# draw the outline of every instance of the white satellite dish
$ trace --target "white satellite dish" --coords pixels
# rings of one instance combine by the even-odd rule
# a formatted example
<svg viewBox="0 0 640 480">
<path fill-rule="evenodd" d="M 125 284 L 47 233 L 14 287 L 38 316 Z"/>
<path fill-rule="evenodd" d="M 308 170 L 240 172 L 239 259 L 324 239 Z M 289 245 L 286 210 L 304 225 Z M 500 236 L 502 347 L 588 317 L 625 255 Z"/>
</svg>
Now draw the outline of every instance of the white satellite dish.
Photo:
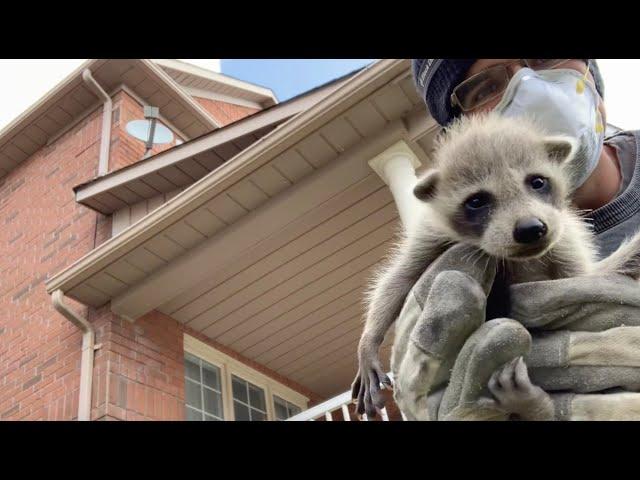
<svg viewBox="0 0 640 480">
<path fill-rule="evenodd" d="M 134 120 L 129 122 L 126 126 L 126 131 L 133 137 L 145 142 L 145 152 L 143 159 L 149 156 L 154 145 L 170 143 L 174 137 L 173 132 L 163 125 L 158 122 L 159 114 L 159 107 L 144 106 L 144 114 L 145 120 Z"/>
<path fill-rule="evenodd" d="M 146 143 L 149 139 L 152 120 L 134 120 L 127 123 L 126 130 L 128 134 Z M 152 141 L 153 145 L 170 143 L 174 137 L 170 129 L 169 129 L 160 123 L 156 123 Z"/>
</svg>

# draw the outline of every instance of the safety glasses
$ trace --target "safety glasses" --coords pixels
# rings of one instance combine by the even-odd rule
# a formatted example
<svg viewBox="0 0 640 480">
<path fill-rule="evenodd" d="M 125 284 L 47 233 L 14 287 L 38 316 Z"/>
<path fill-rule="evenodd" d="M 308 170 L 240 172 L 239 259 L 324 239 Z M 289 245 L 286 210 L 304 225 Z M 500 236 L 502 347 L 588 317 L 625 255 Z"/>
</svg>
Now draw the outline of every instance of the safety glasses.
<svg viewBox="0 0 640 480">
<path fill-rule="evenodd" d="M 555 68 L 570 59 L 518 59 L 513 61 L 496 65 L 488 68 L 472 76 L 459 84 L 453 91 L 451 98 L 451 105 L 459 107 L 463 112 L 471 111 L 478 108 L 496 98 L 504 92 L 512 76 L 507 68 L 517 62 L 534 70 L 542 70 Z"/>
</svg>

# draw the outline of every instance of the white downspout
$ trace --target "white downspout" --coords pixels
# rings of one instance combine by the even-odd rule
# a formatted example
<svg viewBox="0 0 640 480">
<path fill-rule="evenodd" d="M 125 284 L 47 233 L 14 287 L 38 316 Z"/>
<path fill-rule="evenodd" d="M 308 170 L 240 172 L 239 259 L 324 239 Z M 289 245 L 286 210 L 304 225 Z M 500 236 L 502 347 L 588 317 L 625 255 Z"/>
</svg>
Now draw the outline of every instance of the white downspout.
<svg viewBox="0 0 640 480">
<path fill-rule="evenodd" d="M 89 421 L 91 417 L 91 408 L 94 350 L 100 347 L 95 345 L 95 331 L 89 321 L 72 310 L 64 303 L 64 292 L 59 289 L 52 293 L 52 302 L 55 309 L 83 332 L 82 343 L 78 413 L 78 421 Z M 108 171 L 111 134 L 112 102 L 111 98 L 101 87 L 93 77 L 89 69 L 85 69 L 82 74 L 83 81 L 93 93 L 104 101 L 99 162 L 98 167 L 98 176 L 105 175 Z"/>
<path fill-rule="evenodd" d="M 104 100 L 103 110 L 102 131 L 98 172 L 98 177 L 108 173 L 109 163 L 109 156 L 111 136 L 112 101 L 110 96 L 106 93 L 93 77 L 89 69 L 85 69 L 81 75 L 86 85 L 93 91 L 95 95 Z"/>
<path fill-rule="evenodd" d="M 78 412 L 78 420 L 83 421 L 87 421 L 91 419 L 92 379 L 93 375 L 94 350 L 100 347 L 95 345 L 95 331 L 90 322 L 70 309 L 64 302 L 64 293 L 59 289 L 52 293 L 52 302 L 55 309 L 75 325 L 83 332 L 82 345 L 82 350 L 80 374 L 80 382 Z"/>
</svg>

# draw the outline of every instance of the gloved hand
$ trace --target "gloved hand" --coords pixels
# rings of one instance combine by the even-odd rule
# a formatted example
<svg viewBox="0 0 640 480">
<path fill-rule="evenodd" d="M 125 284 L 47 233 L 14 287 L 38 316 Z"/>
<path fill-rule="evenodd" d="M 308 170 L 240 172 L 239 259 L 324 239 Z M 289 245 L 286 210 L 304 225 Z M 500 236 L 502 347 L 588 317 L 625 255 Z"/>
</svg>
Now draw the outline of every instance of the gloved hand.
<svg viewBox="0 0 640 480">
<path fill-rule="evenodd" d="M 511 289 L 512 316 L 531 331 L 533 339 L 531 352 L 525 356 L 532 382 L 551 394 L 556 404 L 556 419 L 600 420 L 609 419 L 625 420 L 640 419 L 640 394 L 632 392 L 640 391 L 640 284 L 629 277 L 614 275 L 590 276 L 513 285 Z M 594 393 L 613 388 L 623 389 L 628 392 Z M 557 391 L 569 391 L 569 394 L 553 394 Z"/>
<path fill-rule="evenodd" d="M 533 331 L 533 339 L 520 323 L 507 319 L 497 319 L 483 324 L 486 294 L 493 280 L 494 265 L 488 258 L 476 253 L 473 262 L 469 257 L 474 254 L 463 246 L 455 246 L 448 250 L 431 266 L 414 286 L 396 323 L 396 340 L 392 357 L 392 367 L 396 384 L 394 395 L 399 406 L 409 419 L 503 419 L 507 416 L 492 399 L 487 387 L 489 380 L 497 369 L 524 354 L 534 384 L 551 391 L 593 392 L 612 387 L 636 390 L 640 382 L 640 287 L 632 280 L 623 276 L 586 277 L 522 284 L 511 287 L 513 316 Z M 617 393 L 577 395 L 572 394 L 552 394 L 558 419 L 577 419 L 640 418 L 640 393 Z M 447 388 L 436 389 L 446 383 L 455 362 Z"/>
<path fill-rule="evenodd" d="M 392 372 L 394 376 L 394 398 L 407 419 L 426 420 L 434 417 L 429 415 L 433 402 L 429 400 L 431 392 L 438 387 L 445 384 L 455 360 L 467 338 L 484 323 L 487 296 L 495 277 L 495 260 L 468 245 L 458 244 L 450 248 L 431 264 L 411 290 L 396 322 L 395 339 L 391 358 Z M 513 358 L 497 355 L 494 368 Z"/>
</svg>

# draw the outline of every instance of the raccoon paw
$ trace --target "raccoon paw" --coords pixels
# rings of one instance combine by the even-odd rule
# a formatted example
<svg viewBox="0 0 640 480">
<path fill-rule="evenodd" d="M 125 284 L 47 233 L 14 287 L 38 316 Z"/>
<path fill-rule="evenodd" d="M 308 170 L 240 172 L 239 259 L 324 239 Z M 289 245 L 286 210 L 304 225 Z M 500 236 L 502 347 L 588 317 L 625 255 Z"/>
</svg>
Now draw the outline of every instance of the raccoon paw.
<svg viewBox="0 0 640 480">
<path fill-rule="evenodd" d="M 385 398 L 380 389 L 387 387 L 392 388 L 392 382 L 384 371 L 378 358 L 377 354 L 367 354 L 361 350 L 359 357 L 359 370 L 352 384 L 352 398 L 356 404 L 356 412 L 360 415 L 366 413 L 368 417 L 373 418 L 377 415 L 377 410 L 383 408 L 385 403 Z"/>
<path fill-rule="evenodd" d="M 522 420 L 552 420 L 554 416 L 554 405 L 550 396 L 543 390 L 531 382 L 526 365 L 522 357 L 517 358 L 498 369 L 491 377 L 488 384 L 488 388 L 495 398 L 500 408 Z"/>
</svg>

